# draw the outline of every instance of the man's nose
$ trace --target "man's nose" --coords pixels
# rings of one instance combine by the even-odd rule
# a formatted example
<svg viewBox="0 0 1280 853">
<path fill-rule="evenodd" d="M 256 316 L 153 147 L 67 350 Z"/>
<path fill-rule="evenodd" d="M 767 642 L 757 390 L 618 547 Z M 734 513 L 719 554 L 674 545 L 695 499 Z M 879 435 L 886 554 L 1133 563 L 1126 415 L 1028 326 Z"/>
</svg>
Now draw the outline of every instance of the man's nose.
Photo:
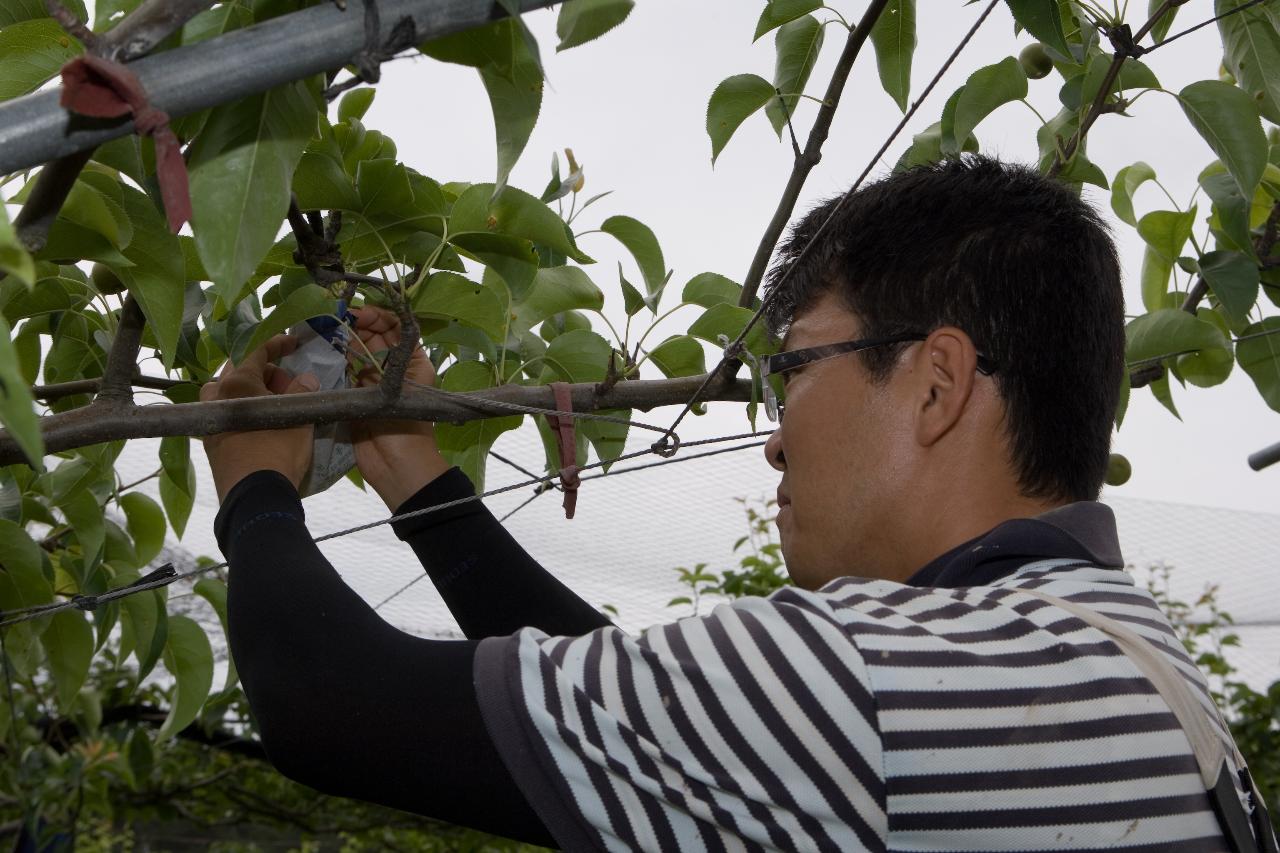
<svg viewBox="0 0 1280 853">
<path fill-rule="evenodd" d="M 765 444 L 764 451 L 768 463 L 778 471 L 785 471 L 786 467 L 785 457 L 782 446 L 782 430 L 780 424 L 770 435 Z"/>
</svg>

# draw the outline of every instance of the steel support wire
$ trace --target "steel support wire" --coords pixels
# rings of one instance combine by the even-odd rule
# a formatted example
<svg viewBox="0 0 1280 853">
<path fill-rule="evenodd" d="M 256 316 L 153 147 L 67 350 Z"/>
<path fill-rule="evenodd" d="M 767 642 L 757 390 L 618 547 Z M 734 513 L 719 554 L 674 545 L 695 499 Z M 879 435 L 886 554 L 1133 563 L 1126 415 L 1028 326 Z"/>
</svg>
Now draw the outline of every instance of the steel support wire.
<svg viewBox="0 0 1280 853">
<path fill-rule="evenodd" d="M 329 1 L 206 41 L 142 58 L 129 64 L 146 89 L 151 103 L 174 119 L 352 63 L 366 49 L 365 16 L 361 3 L 348 3 L 346 10 Z M 98 145 L 133 132 L 133 121 L 98 121 L 72 115 L 60 105 L 61 86 L 0 104 L 0 175 L 24 170 Z M 412 21 L 412 45 L 477 27 L 506 16 L 501 5 L 490 0 L 376 0 L 379 5 L 379 44 L 389 44 L 393 31 L 401 42 Z M 522 12 L 553 6 L 559 0 L 518 0 Z"/>
</svg>

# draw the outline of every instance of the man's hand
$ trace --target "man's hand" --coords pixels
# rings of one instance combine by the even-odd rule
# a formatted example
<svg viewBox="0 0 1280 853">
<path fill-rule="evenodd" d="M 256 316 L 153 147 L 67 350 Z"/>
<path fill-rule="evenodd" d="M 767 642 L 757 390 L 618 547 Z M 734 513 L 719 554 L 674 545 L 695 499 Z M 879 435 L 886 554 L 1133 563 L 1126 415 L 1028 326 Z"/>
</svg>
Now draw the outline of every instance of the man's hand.
<svg viewBox="0 0 1280 853">
<path fill-rule="evenodd" d="M 448 470 L 449 466 L 437 449 L 433 423 L 413 420 L 371 420 L 351 423 L 351 431 L 358 469 L 392 512 L 425 485 Z M 370 355 L 380 364 L 400 341 L 400 321 L 394 313 L 377 307 L 366 306 L 351 310 L 356 319 L 355 330 L 359 340 L 350 342 L 349 353 L 362 366 L 356 374 L 359 386 L 377 385 L 382 371 L 368 361 Z M 405 375 L 405 393 L 412 393 L 415 386 L 431 386 L 436 381 L 434 368 L 419 344 L 412 354 Z"/>
<path fill-rule="evenodd" d="M 205 437 L 203 441 L 212 471 L 218 497 L 220 502 L 234 485 L 249 474 L 266 469 L 279 471 L 298 487 L 311 462 L 314 426 L 306 425 L 284 429 L 229 432 Z M 317 390 L 319 381 L 310 373 L 295 377 L 273 363 L 296 349 L 298 339 L 285 335 L 279 335 L 271 339 L 261 348 L 249 354 L 239 366 L 227 364 L 220 377 L 201 386 L 200 397 L 201 402 L 278 394 L 302 393 Z"/>
</svg>

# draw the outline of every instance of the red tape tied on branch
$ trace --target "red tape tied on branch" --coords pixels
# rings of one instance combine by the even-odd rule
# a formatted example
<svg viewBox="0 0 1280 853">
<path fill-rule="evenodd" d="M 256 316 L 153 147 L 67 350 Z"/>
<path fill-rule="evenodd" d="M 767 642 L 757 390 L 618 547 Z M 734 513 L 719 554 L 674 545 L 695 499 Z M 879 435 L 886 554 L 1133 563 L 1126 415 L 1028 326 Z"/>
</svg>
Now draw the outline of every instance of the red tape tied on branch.
<svg viewBox="0 0 1280 853">
<path fill-rule="evenodd" d="M 546 418 L 550 427 L 557 436 L 560 454 L 561 466 L 559 473 L 564 495 L 563 506 L 567 520 L 573 518 L 576 506 L 578 490 L 580 484 L 579 467 L 576 463 L 576 446 L 574 418 L 566 415 L 562 416 L 547 414 Z M 573 411 L 570 384 L 562 382 L 556 382 L 551 384 L 555 399 L 556 410 L 567 412 Z"/>
<path fill-rule="evenodd" d="M 175 233 L 191 218 L 192 212 L 187 171 L 178 139 L 169 126 L 169 114 L 151 106 L 144 87 L 136 75 L 123 64 L 87 54 L 64 64 L 61 73 L 63 85 L 61 105 L 74 113 L 95 118 L 116 118 L 132 114 L 136 134 L 154 138 L 156 149 L 157 176 L 170 229 Z"/>
</svg>

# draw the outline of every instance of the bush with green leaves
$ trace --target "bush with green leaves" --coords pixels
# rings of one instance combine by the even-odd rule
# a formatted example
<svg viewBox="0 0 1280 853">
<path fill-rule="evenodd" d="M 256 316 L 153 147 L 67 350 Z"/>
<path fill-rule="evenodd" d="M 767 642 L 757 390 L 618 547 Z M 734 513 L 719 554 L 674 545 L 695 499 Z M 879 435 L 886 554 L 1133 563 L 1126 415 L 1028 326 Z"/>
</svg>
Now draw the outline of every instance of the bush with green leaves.
<svg viewBox="0 0 1280 853">
<path fill-rule="evenodd" d="M 701 383 L 707 400 L 744 401 L 753 418 L 760 387 L 755 361 L 774 346 L 758 325 L 746 333 L 773 249 L 820 155 L 852 65 L 874 56 L 884 90 L 904 111 L 912 109 L 916 27 L 929 25 L 914 0 L 772 0 L 743 5 L 743 29 L 776 44 L 774 74 L 734 73 L 709 93 L 706 125 L 713 162 L 757 110 L 795 150 L 791 178 L 741 284 L 717 273 L 669 270 L 654 228 L 584 192 L 585 173 L 572 156 L 554 159 L 545 189 L 512 187 L 508 180 L 538 118 L 545 91 L 541 48 L 519 17 L 422 43 L 409 52 L 475 68 L 493 115 L 497 163 L 493 174 L 448 176 L 440 163 L 402 163 L 394 140 L 364 122 L 374 91 L 338 83 L 338 68 L 172 120 L 190 174 L 191 229 L 174 234 L 165 222 L 152 139 L 127 136 L 40 168 L 0 176 L 0 609 L 7 613 L 60 601 L 82 605 L 0 629 L 6 690 L 0 697 L 0 817 L 54 834 L 137 815 L 139 791 L 168 792 L 197 774 L 181 763 L 192 742 L 214 751 L 256 742 L 233 666 L 217 684 L 209 633 L 162 589 L 92 606 L 93 598 L 130 584 L 152 569 L 166 539 L 182 536 L 196 496 L 190 439 L 222 431 L 393 415 L 437 419 L 440 448 L 483 489 L 486 454 L 498 436 L 523 424 L 525 414 L 460 408 L 401 385 L 404 352 L 362 354 L 385 370 L 384 389 L 345 389 L 317 404 L 302 395 L 269 407 L 253 401 L 197 403 L 199 385 L 270 337 L 310 318 L 339 316 L 339 302 L 390 306 L 425 345 L 448 391 L 550 404 L 549 382 L 574 382 L 576 406 L 626 416 L 632 408 L 684 403 Z M 1224 58 L 1187 55 L 1206 77 L 1175 92 L 1165 91 L 1132 44 L 1149 49 L 1212 10 L 1158 0 L 1129 22 L 1130 4 L 1061 0 L 1005 0 L 1017 24 L 1006 47 L 949 96 L 922 105 L 938 121 L 887 149 L 899 169 L 979 149 L 983 120 L 1038 86 L 1057 91 L 1058 113 L 1024 119 L 1044 171 L 1075 187 L 1108 190 L 1111 208 L 1143 238 L 1142 313 L 1129 323 L 1130 386 L 1148 385 L 1171 410 L 1170 383 L 1219 385 L 1239 364 L 1270 407 L 1280 411 L 1280 263 L 1275 254 L 1280 211 L 1280 12 L 1274 3 L 1215 0 Z M 0 3 L 0 102 L 28 96 L 83 52 L 111 53 L 114 34 L 150 11 L 136 0 L 100 0 L 90 29 L 83 0 Z M 1175 97 L 1188 122 L 1170 133 L 1205 141 L 1213 153 L 1194 187 L 1170 187 L 1168 208 L 1137 211 L 1134 193 L 1157 176 L 1141 161 L 1108 176 L 1089 157 L 1088 132 L 1096 122 L 1140 121 L 1144 101 Z M 178 51 L 328 0 L 187 0 L 185 17 L 144 47 Z M 567 0 L 557 14 L 557 50 L 588 44 L 626 20 L 634 0 Z M 750 540 L 752 562 L 725 573 L 689 572 L 694 591 L 766 592 L 781 580 L 775 543 Z M 158 436 L 158 503 L 123 481 L 115 465 L 126 440 Z M 629 433 L 623 422 L 579 421 L 577 462 L 616 460 Z M 628 258 L 617 270 L 597 271 L 576 238 L 588 229 L 612 235 Z M 811 74 L 834 31 L 845 43 L 829 82 L 815 87 Z M 221 616 L 226 587 L 212 575 L 190 589 Z M 677 303 L 692 307 L 679 334 L 656 331 Z M 551 470 L 562 464 L 551 430 L 537 417 Z M 725 346 L 740 338 L 727 361 L 749 375 L 735 381 L 717 367 Z M 135 403 L 135 391 L 157 395 L 157 406 Z M 750 522 L 767 530 L 767 506 Z"/>
</svg>

